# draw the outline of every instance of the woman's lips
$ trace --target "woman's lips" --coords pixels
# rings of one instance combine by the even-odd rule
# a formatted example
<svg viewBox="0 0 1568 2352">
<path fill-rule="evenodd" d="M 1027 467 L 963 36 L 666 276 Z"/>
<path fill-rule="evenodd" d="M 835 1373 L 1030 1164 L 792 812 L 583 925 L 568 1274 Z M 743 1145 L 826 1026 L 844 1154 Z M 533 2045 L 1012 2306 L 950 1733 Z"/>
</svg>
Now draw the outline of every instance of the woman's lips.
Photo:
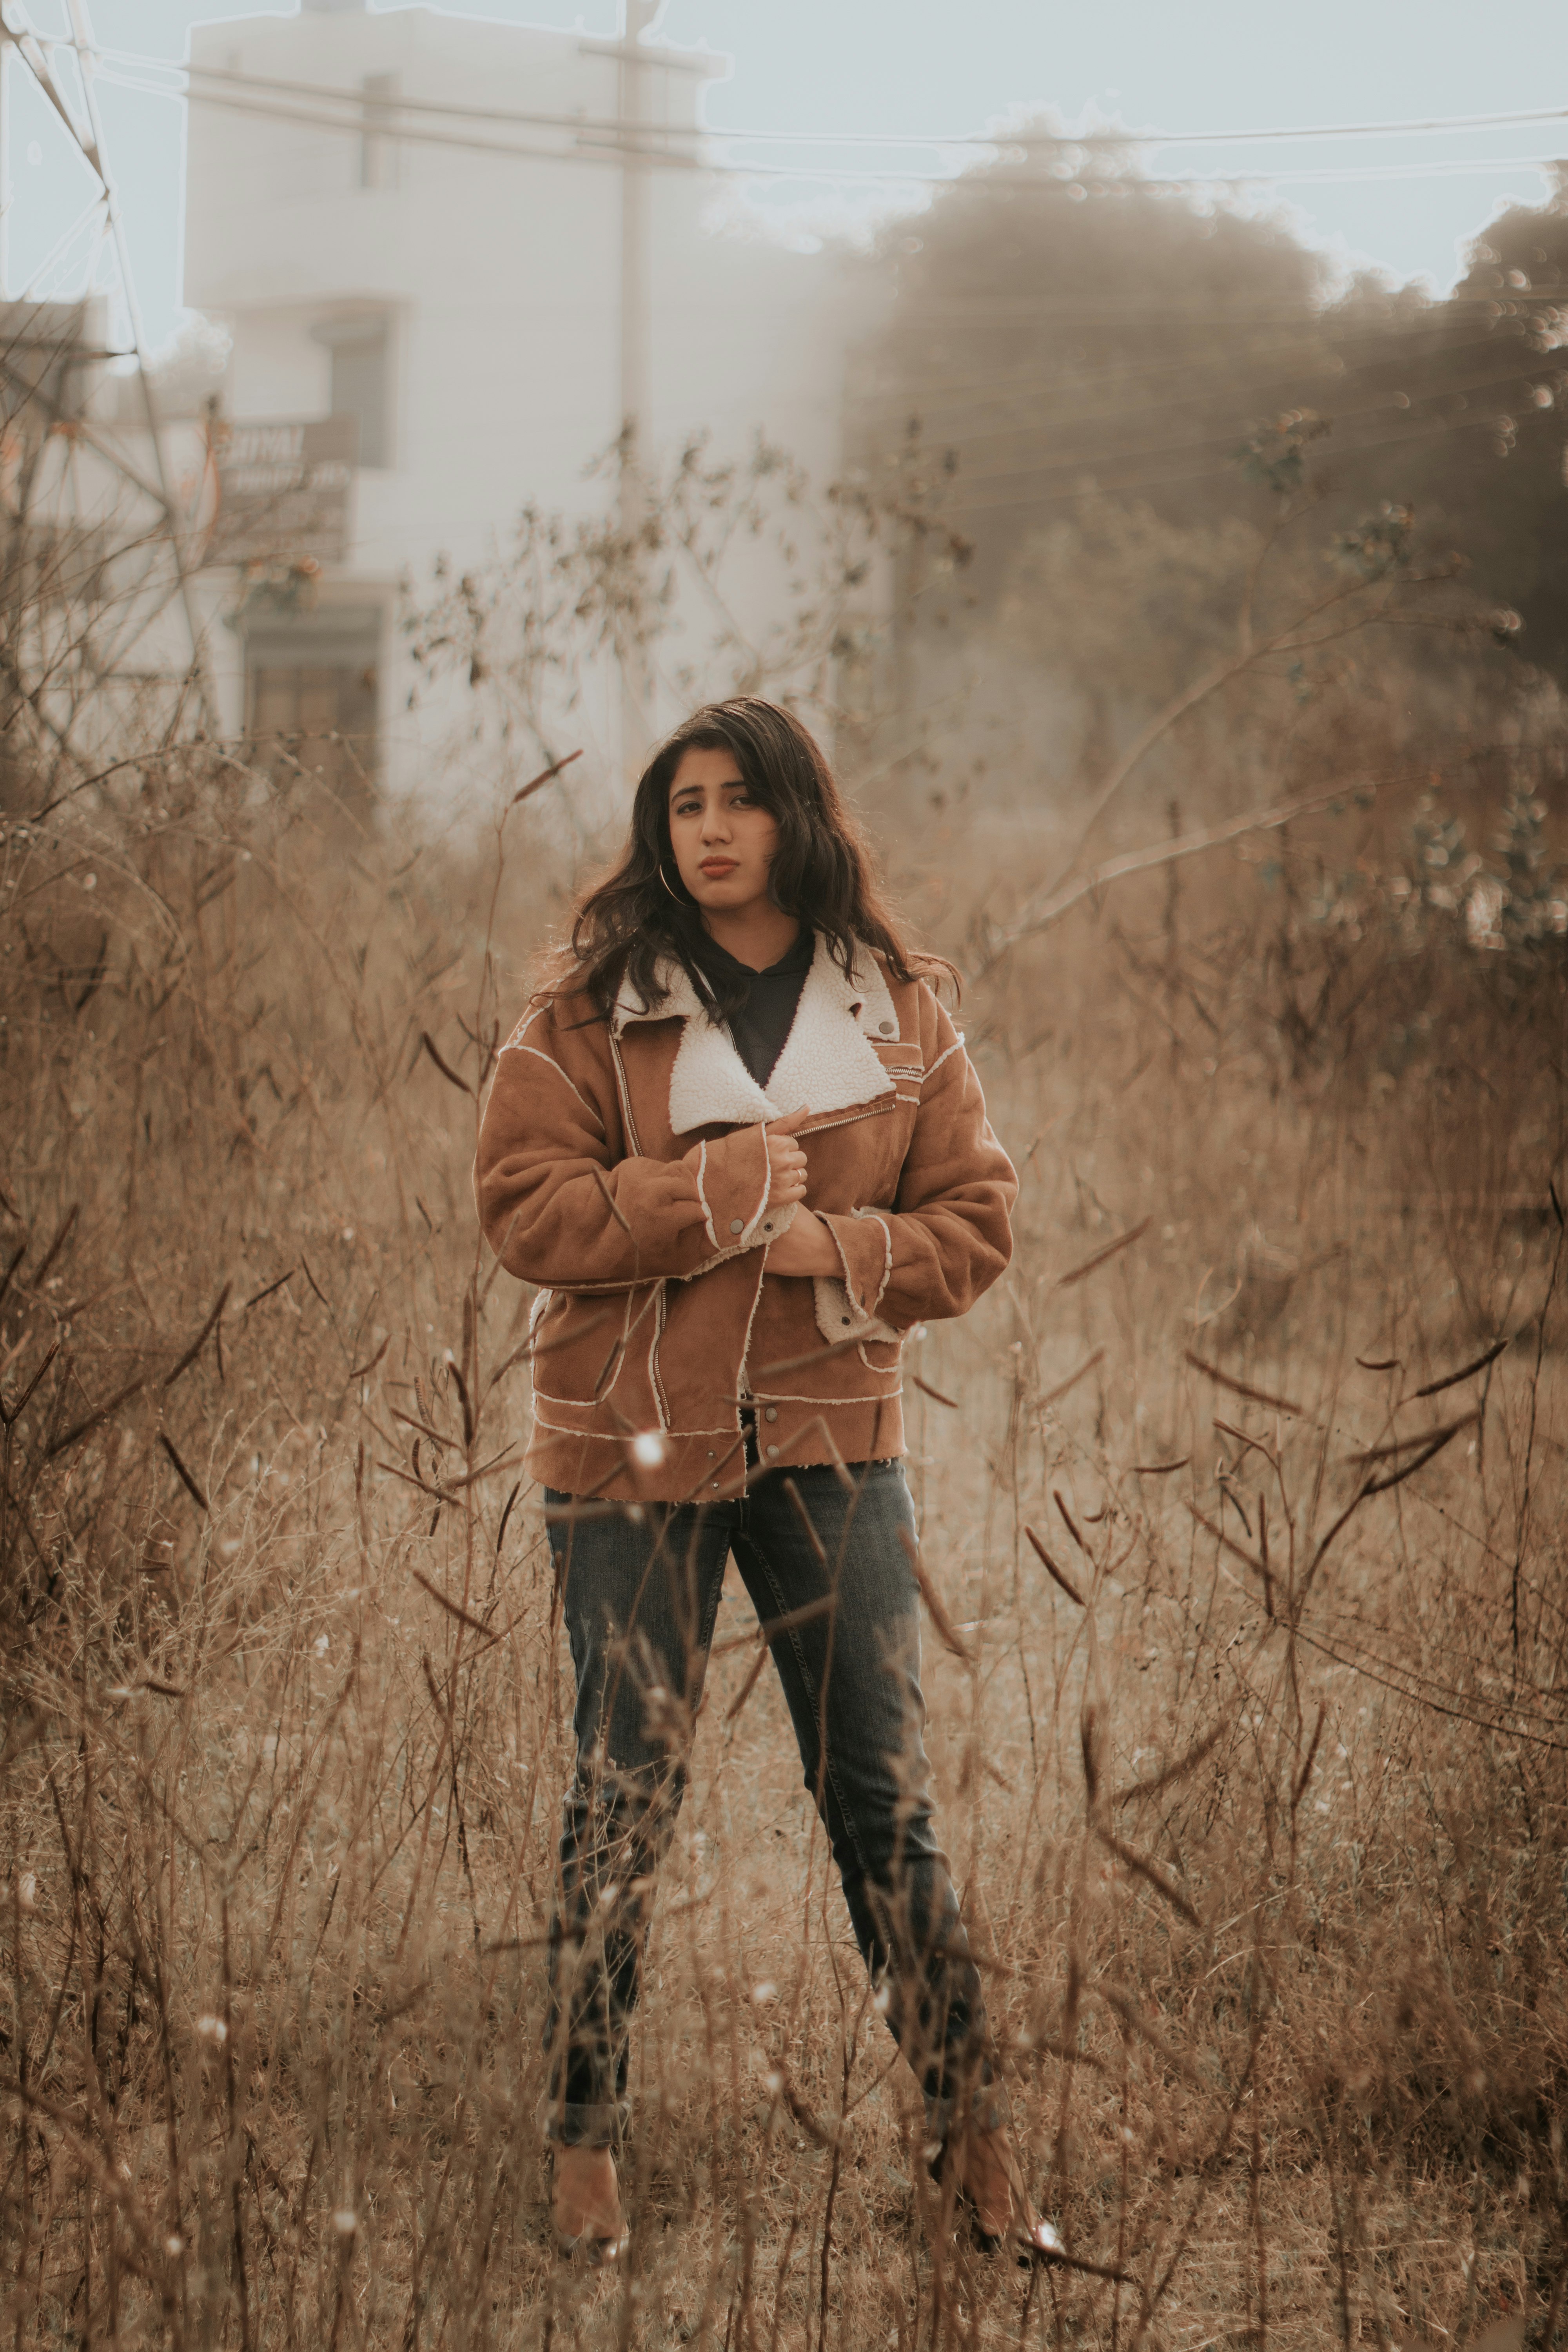
<svg viewBox="0 0 1568 2352">
<path fill-rule="evenodd" d="M 711 858 L 701 861 L 700 871 L 711 878 L 721 878 L 738 868 L 739 861 L 726 858 Z"/>
</svg>

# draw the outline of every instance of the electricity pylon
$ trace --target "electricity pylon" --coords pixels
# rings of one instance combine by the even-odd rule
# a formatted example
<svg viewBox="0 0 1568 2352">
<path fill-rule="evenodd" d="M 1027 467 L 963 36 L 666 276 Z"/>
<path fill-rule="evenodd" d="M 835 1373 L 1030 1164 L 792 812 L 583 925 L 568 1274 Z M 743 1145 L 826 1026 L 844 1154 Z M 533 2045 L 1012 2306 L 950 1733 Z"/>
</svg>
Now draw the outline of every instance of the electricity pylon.
<svg viewBox="0 0 1568 2352">
<path fill-rule="evenodd" d="M 150 369 L 120 198 L 109 160 L 95 83 L 97 55 L 85 0 L 68 0 L 69 38 L 53 39 L 37 32 L 22 0 L 0 0 L 0 64 L 19 64 L 41 95 L 92 180 L 89 202 L 20 296 L 0 303 L 0 705 L 9 719 L 26 706 L 39 731 L 63 751 L 86 751 L 124 688 L 165 683 L 176 691 L 160 732 L 221 731 L 194 586 L 190 523 L 171 481 L 169 448 Z M 89 292 L 105 253 L 130 342 L 114 350 L 89 333 L 100 302 L 35 299 L 38 283 L 85 234 L 91 238 L 85 284 Z M 112 359 L 129 359 L 145 436 L 144 455 L 97 416 L 83 381 Z M 181 615 L 174 646 L 163 621 L 172 607 Z"/>
</svg>

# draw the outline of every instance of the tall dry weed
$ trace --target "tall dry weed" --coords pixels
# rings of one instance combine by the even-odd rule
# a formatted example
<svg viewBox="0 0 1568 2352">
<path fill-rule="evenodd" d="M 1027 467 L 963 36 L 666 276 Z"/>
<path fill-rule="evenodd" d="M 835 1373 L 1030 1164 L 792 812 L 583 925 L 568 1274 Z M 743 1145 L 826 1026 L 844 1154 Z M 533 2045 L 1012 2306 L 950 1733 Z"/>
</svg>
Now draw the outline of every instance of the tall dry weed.
<svg viewBox="0 0 1568 2352">
<path fill-rule="evenodd" d="M 1014 1269 L 972 1320 L 914 1344 L 910 1465 L 932 1594 L 953 1638 L 925 1659 L 941 1815 L 999 2037 L 1026 2175 L 1082 2268 L 1024 2276 L 944 2235 L 924 2170 L 917 2093 L 880 2033 L 776 1695 L 742 1643 L 716 1656 L 652 1938 L 626 2173 L 633 2251 L 614 2278 L 556 2262 L 536 2130 L 543 1940 L 571 1700 L 537 1499 L 517 1466 L 527 1417 L 526 1298 L 477 1246 L 467 1185 L 478 1097 L 563 879 L 511 824 L 506 856 L 332 818 L 197 749 L 6 829 L 0 848 L 0 1608 L 5 2325 L 25 2344 L 847 2347 L 1104 2342 L 1117 2347 L 1547 2340 L 1562 2306 L 1568 1588 L 1563 1563 L 1562 959 L 1311 920 L 1300 845 L 1293 901 L 1247 871 L 1175 905 L 1160 883 L 1003 957 L 969 992 L 971 1045 L 1024 1181 Z M 750 1609 L 727 1592 L 720 1636 L 746 1632 Z"/>
</svg>

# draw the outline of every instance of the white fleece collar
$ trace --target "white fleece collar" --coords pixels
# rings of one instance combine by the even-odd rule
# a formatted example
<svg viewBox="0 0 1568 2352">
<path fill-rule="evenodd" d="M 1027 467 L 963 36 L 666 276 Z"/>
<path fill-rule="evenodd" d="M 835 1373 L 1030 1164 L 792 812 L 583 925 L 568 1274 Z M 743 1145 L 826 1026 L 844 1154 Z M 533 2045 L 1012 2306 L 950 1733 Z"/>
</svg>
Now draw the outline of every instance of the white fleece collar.
<svg viewBox="0 0 1568 2352">
<path fill-rule="evenodd" d="M 611 1024 L 617 1037 L 630 1023 L 681 1018 L 685 1025 L 671 1075 L 669 1109 L 672 1133 L 682 1134 L 709 1124 L 749 1124 L 807 1108 L 816 1116 L 846 1109 L 893 1090 L 893 1081 L 868 1041 L 896 1041 L 899 1023 L 880 965 L 870 950 L 858 941 L 847 977 L 832 958 L 825 936 L 818 934 L 792 1026 L 765 1092 L 752 1079 L 726 1026 L 713 1024 L 700 1003 L 689 976 L 677 959 L 661 960 L 658 975 L 669 992 L 656 1008 L 644 1006 L 628 982 L 624 983 Z"/>
</svg>

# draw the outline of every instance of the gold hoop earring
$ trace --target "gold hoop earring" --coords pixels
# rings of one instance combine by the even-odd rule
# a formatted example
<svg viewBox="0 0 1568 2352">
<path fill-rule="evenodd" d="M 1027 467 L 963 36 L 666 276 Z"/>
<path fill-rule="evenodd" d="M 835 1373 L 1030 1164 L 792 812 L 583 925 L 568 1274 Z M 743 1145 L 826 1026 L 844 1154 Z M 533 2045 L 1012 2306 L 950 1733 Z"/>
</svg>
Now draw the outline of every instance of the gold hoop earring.
<svg viewBox="0 0 1568 2352">
<path fill-rule="evenodd" d="M 679 904 L 689 903 L 681 898 L 679 893 L 674 890 L 664 875 L 661 862 L 658 862 L 657 869 L 660 879 L 668 895 Z"/>
</svg>

